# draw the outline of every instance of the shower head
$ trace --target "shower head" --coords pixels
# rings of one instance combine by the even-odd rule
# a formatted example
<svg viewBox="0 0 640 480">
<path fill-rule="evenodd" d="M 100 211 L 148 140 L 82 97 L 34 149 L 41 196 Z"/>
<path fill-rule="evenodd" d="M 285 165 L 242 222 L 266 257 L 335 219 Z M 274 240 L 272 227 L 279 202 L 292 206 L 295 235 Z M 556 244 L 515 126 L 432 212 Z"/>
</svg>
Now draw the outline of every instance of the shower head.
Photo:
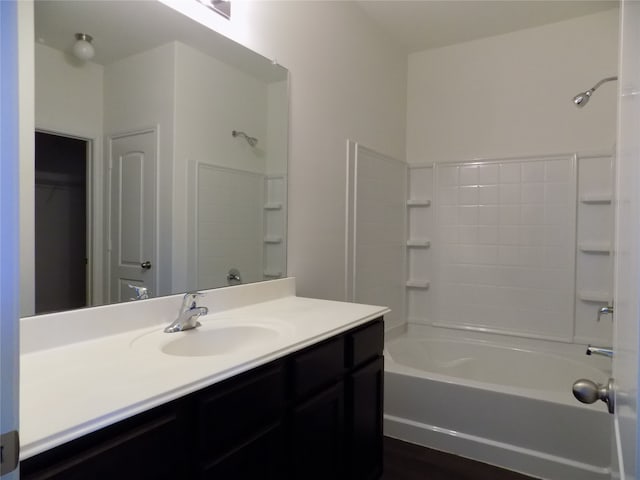
<svg viewBox="0 0 640 480">
<path fill-rule="evenodd" d="M 617 80 L 617 76 L 612 77 L 608 77 L 599 81 L 596 85 L 590 89 L 584 92 L 582 92 L 573 97 L 573 102 L 577 107 L 581 108 L 585 106 L 588 102 L 591 96 L 596 89 L 601 85 L 606 82 Z"/>
<path fill-rule="evenodd" d="M 255 147 L 258 142 L 258 139 L 254 137 L 249 136 L 245 133 L 241 131 L 232 130 L 232 136 L 235 137 L 239 137 L 237 136 L 244 138 L 251 147 Z"/>
</svg>

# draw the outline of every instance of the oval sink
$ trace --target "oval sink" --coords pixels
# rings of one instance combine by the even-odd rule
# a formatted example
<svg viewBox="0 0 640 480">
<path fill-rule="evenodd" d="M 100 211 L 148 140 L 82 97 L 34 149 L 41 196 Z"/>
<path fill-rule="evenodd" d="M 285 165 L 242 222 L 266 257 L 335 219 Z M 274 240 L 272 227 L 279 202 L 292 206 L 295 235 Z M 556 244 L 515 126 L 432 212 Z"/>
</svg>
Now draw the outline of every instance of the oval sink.
<svg viewBox="0 0 640 480">
<path fill-rule="evenodd" d="M 264 342 L 275 340 L 280 334 L 278 330 L 268 326 L 246 325 L 228 326 L 204 329 L 198 328 L 181 333 L 180 337 L 165 344 L 161 347 L 161 351 L 166 354 L 180 356 L 201 356 L 224 355 L 252 348 Z"/>
</svg>

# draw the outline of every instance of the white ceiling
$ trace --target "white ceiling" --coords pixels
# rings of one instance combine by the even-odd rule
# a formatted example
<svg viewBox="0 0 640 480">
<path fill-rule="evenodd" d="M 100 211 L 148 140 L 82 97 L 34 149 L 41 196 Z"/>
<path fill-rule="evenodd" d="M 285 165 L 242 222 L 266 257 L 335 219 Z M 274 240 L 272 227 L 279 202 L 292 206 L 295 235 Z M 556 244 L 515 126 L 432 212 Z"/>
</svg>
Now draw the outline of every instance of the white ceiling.
<svg viewBox="0 0 640 480">
<path fill-rule="evenodd" d="M 506 33 L 518 30 L 556 22 L 605 10 L 619 6 L 618 0 L 444 0 L 357 0 L 356 2 L 372 20 L 394 40 L 410 52 L 424 50 Z"/>
<path fill-rule="evenodd" d="M 67 53 L 71 52 L 75 33 L 85 33 L 92 36 L 96 54 L 91 62 L 108 65 L 118 60 L 172 41 L 179 41 L 195 48 L 206 54 L 267 82 L 283 80 L 286 76 L 286 71 L 265 58 L 156 1 L 133 1 L 95 0 L 84 1 L 72 0 L 35 0 L 35 41 Z"/>
</svg>

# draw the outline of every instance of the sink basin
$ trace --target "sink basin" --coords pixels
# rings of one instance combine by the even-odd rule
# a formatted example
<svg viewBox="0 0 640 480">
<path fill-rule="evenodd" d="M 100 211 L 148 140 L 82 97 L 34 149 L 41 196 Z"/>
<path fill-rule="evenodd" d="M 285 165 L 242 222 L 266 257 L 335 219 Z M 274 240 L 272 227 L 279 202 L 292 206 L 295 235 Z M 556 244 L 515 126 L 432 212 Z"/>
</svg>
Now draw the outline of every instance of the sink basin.
<svg viewBox="0 0 640 480">
<path fill-rule="evenodd" d="M 250 325 L 239 325 L 237 326 L 227 326 L 200 330 L 199 328 L 183 332 L 180 337 L 165 344 L 161 347 L 161 351 L 168 355 L 187 356 L 200 356 L 223 355 L 254 347 L 265 342 L 274 340 L 280 336 L 277 329 L 266 326 Z"/>
<path fill-rule="evenodd" d="M 201 326 L 184 332 L 164 333 L 162 329 L 157 329 L 143 334 L 133 340 L 130 344 L 131 348 L 155 351 L 168 355 L 186 357 L 226 356 L 258 349 L 268 349 L 277 345 L 292 335 L 294 328 L 290 323 L 268 317 L 247 317 L 205 315 L 200 317 Z"/>
</svg>

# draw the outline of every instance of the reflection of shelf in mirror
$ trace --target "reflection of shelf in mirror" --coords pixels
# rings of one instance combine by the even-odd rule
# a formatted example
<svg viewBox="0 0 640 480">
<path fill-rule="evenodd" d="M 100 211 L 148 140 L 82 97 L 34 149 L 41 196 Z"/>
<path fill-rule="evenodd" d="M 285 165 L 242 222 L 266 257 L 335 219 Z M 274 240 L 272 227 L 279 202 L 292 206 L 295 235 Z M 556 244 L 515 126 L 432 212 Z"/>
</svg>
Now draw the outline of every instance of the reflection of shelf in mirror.
<svg viewBox="0 0 640 480">
<path fill-rule="evenodd" d="M 582 242 L 578 244 L 578 248 L 585 253 L 599 254 L 603 254 L 608 255 L 611 251 L 611 245 L 607 242 Z"/>
<path fill-rule="evenodd" d="M 426 280 L 408 280 L 406 283 L 406 287 L 408 288 L 423 289 L 428 289 L 430 286 L 430 282 Z"/>
<path fill-rule="evenodd" d="M 426 239 L 409 239 L 405 245 L 409 248 L 429 248 L 430 246 L 430 240 Z"/>
<path fill-rule="evenodd" d="M 431 200 L 429 199 L 411 199 L 407 200 L 407 206 L 412 207 L 427 207 L 431 205 Z"/>
<path fill-rule="evenodd" d="M 612 200 L 612 195 L 607 193 L 603 193 L 601 194 L 587 194 L 580 196 L 580 202 L 587 204 L 610 204 Z"/>
<path fill-rule="evenodd" d="M 264 237 L 264 243 L 271 244 L 277 244 L 282 243 L 282 237 L 274 235 L 268 235 Z"/>
<path fill-rule="evenodd" d="M 269 202 L 264 205 L 264 209 L 267 210 L 281 210 L 282 208 L 282 203 L 280 202 Z"/>
<path fill-rule="evenodd" d="M 264 277 L 269 278 L 281 278 L 282 276 L 282 272 L 276 271 L 264 271 L 263 274 Z"/>
<path fill-rule="evenodd" d="M 591 291 L 583 290 L 578 292 L 578 298 L 583 301 L 587 302 L 608 303 L 611 299 L 611 295 L 609 292 L 601 291 Z"/>
</svg>

